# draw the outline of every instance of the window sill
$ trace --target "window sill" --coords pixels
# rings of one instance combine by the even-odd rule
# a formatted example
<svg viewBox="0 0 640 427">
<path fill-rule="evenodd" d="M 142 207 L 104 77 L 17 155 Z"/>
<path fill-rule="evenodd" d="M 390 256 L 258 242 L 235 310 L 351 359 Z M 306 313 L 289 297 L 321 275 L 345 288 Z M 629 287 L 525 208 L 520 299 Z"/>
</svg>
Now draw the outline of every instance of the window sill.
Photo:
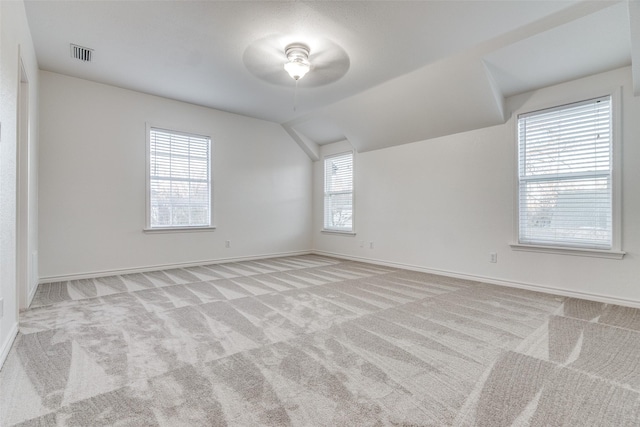
<svg viewBox="0 0 640 427">
<path fill-rule="evenodd" d="M 610 250 L 586 249 L 574 248 L 568 248 L 549 246 L 544 246 L 521 244 L 510 244 L 512 250 L 521 251 L 527 251 L 532 252 L 579 256 L 611 259 L 622 260 L 626 252 L 622 251 Z"/>
<path fill-rule="evenodd" d="M 214 226 L 205 226 L 201 227 L 176 227 L 154 228 L 144 228 L 143 231 L 145 233 L 155 234 L 183 232 L 206 232 L 215 231 L 216 227 Z"/>
<path fill-rule="evenodd" d="M 333 230 L 323 229 L 322 228 L 321 233 L 326 234 L 335 234 L 340 235 L 355 236 L 356 234 L 355 232 L 351 231 L 345 231 Z"/>
</svg>

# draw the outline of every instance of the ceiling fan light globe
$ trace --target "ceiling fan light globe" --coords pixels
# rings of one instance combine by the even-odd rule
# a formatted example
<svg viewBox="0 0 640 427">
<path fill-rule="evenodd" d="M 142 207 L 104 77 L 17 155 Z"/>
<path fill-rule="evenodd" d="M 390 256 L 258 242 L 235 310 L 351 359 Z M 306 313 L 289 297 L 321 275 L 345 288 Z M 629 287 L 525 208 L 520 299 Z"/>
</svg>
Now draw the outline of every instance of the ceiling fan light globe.
<svg viewBox="0 0 640 427">
<path fill-rule="evenodd" d="M 284 68 L 287 72 L 294 80 L 298 80 L 302 78 L 310 69 L 310 65 L 307 61 L 297 58 L 293 60 L 284 64 Z"/>
</svg>

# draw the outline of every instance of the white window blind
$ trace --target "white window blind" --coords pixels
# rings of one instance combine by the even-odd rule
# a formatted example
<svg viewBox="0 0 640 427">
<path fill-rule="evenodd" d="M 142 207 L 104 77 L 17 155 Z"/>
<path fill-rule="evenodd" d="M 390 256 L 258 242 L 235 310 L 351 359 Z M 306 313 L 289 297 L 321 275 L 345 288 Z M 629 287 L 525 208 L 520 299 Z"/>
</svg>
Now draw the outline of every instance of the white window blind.
<svg viewBox="0 0 640 427">
<path fill-rule="evenodd" d="M 210 171 L 211 143 L 209 137 L 151 128 L 149 143 L 149 202 L 149 224 L 151 228 L 194 227 L 211 226 L 211 186 Z"/>
<path fill-rule="evenodd" d="M 325 158 L 324 163 L 324 229 L 327 230 L 349 232 L 353 231 L 353 153 L 350 152 Z"/>
<path fill-rule="evenodd" d="M 518 116 L 519 150 L 519 242 L 525 244 L 595 249 L 612 249 L 612 119 L 611 96 L 586 101 L 525 114 Z"/>
</svg>

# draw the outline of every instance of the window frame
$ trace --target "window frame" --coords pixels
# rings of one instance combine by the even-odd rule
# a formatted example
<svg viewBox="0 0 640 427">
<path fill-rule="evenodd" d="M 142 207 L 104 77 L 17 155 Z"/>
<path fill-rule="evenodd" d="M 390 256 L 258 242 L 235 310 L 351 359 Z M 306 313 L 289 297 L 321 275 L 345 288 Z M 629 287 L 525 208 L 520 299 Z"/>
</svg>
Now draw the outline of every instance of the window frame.
<svg viewBox="0 0 640 427">
<path fill-rule="evenodd" d="M 323 188 L 322 195 L 323 200 L 322 203 L 322 227 L 321 232 L 331 234 L 354 235 L 356 234 L 355 229 L 355 172 L 355 150 L 349 150 L 323 156 L 322 167 L 322 184 Z M 326 227 L 326 220 L 325 216 L 326 210 L 326 198 L 327 194 L 326 189 L 326 163 L 328 159 L 344 156 L 346 155 L 351 155 L 351 162 L 352 174 L 351 179 L 352 183 L 351 188 L 351 229 L 349 230 L 329 228 Z"/>
<path fill-rule="evenodd" d="M 622 219 L 621 200 L 622 196 L 621 181 L 622 154 L 621 99 L 621 87 L 608 90 L 593 91 L 566 99 L 552 101 L 533 107 L 525 107 L 513 112 L 512 119 L 515 151 L 514 156 L 515 161 L 514 186 L 513 242 L 510 246 L 512 250 L 565 255 L 570 255 L 614 259 L 622 259 L 626 253 L 622 250 Z M 612 245 L 610 249 L 596 249 L 567 246 L 550 246 L 528 243 L 520 243 L 520 213 L 519 199 L 520 195 L 519 158 L 520 143 L 519 138 L 518 119 L 520 115 L 561 107 L 607 96 L 611 97 L 611 113 L 612 117 L 611 128 L 611 149 L 612 153 L 611 162 L 612 198 L 611 202 L 612 228 Z"/>
<path fill-rule="evenodd" d="M 146 153 L 145 186 L 146 195 L 145 196 L 145 228 L 142 229 L 146 233 L 162 233 L 185 232 L 191 232 L 212 231 L 216 229 L 214 222 L 214 185 L 212 164 L 213 162 L 213 150 L 214 146 L 213 139 L 205 133 L 180 130 L 176 127 L 160 126 L 146 122 L 146 135 L 145 139 L 146 143 L 145 149 Z M 209 194 L 209 225 L 185 226 L 172 226 L 152 227 L 151 222 L 151 131 L 156 130 L 179 135 L 191 136 L 209 139 L 209 145 L 208 172 Z"/>
</svg>

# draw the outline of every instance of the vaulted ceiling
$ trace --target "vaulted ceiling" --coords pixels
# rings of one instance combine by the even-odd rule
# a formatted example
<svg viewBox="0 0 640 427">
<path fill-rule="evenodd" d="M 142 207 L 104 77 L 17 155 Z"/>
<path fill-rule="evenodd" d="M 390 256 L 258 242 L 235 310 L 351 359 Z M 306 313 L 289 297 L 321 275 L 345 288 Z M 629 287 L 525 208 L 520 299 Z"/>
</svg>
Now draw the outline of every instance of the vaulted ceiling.
<svg viewBox="0 0 640 427">
<path fill-rule="evenodd" d="M 360 152 L 367 151 L 503 123 L 506 118 L 503 106 L 505 97 L 584 76 L 632 64 L 635 95 L 640 95 L 640 0 L 603 1 L 395 1 L 96 1 L 26 0 L 26 10 L 40 68 L 46 70 L 279 123 L 313 159 L 317 158 L 319 145 L 346 139 Z M 312 71 L 296 84 L 284 71 L 285 47 L 294 42 L 309 46 Z M 70 57 L 70 43 L 94 49 L 90 64 Z"/>
</svg>

